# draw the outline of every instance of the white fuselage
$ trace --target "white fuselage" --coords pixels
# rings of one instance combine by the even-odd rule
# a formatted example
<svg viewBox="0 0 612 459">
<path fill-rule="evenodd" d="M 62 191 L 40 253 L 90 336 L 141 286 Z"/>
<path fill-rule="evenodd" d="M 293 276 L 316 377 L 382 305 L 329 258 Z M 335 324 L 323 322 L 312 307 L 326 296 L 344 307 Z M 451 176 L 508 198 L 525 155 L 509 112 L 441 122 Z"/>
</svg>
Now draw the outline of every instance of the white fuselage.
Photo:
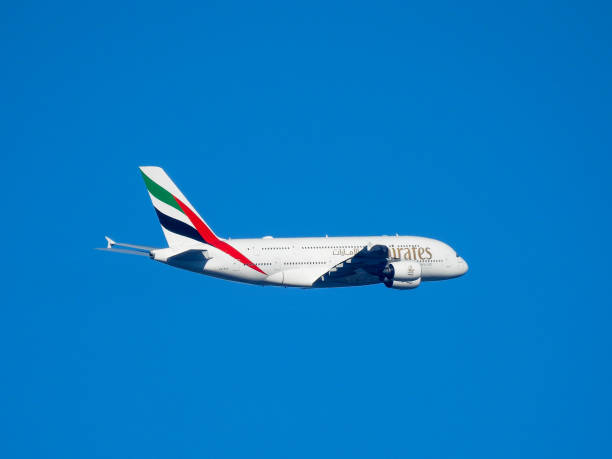
<svg viewBox="0 0 612 459">
<path fill-rule="evenodd" d="M 171 258 L 173 249 L 160 249 L 151 253 L 152 258 L 176 267 L 224 279 L 253 284 L 308 288 L 337 287 L 374 284 L 382 282 L 381 278 L 359 269 L 352 275 L 329 282 L 325 282 L 325 274 L 339 268 L 345 263 L 350 263 L 352 258 L 363 249 L 378 245 L 387 246 L 389 251 L 388 262 L 409 260 L 420 264 L 422 281 L 445 280 L 463 275 L 468 269 L 467 263 L 448 245 L 440 241 L 424 237 L 408 236 L 368 236 L 360 237 L 263 238 L 257 239 L 234 239 L 225 241 L 243 254 L 259 268 L 263 273 L 208 244 L 203 244 L 192 247 L 205 251 L 207 259 L 175 260 Z"/>
<path fill-rule="evenodd" d="M 304 238 L 273 238 L 269 236 L 258 239 L 223 239 L 216 235 L 162 168 L 155 166 L 141 166 L 140 171 L 167 242 L 168 248 L 159 248 L 116 242 L 107 236 L 107 247 L 99 250 L 145 256 L 168 265 L 219 278 L 251 284 L 309 288 L 346 287 L 382 283 L 389 288 L 406 290 L 416 288 L 424 281 L 449 279 L 463 275 L 468 269 L 467 263 L 447 244 L 433 239 L 413 236 L 316 237 Z"/>
</svg>

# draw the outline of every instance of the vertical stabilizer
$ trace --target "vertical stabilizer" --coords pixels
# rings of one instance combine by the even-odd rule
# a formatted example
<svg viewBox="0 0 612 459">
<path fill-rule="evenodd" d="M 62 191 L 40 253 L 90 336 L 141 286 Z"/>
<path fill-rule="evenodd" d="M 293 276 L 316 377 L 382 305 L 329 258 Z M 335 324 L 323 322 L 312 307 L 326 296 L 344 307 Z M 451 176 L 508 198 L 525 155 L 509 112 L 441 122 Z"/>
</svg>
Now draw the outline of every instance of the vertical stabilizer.
<svg viewBox="0 0 612 459">
<path fill-rule="evenodd" d="M 144 166 L 140 169 L 152 202 L 156 212 L 169 247 L 187 247 L 218 240 L 217 237 L 162 168 L 153 166 Z"/>
</svg>

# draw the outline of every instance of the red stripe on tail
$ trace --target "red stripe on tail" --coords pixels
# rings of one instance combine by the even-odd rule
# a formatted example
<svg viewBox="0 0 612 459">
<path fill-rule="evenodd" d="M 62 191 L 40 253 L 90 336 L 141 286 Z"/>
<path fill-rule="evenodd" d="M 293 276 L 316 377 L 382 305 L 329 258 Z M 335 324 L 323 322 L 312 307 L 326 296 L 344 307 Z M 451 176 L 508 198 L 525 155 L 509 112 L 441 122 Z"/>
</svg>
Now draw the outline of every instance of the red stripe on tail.
<svg viewBox="0 0 612 459">
<path fill-rule="evenodd" d="M 175 196 L 173 196 L 176 201 L 184 213 L 185 213 L 205 242 L 224 252 L 239 261 L 258 272 L 265 275 L 266 273 L 261 270 L 258 266 L 253 263 L 246 257 L 232 246 L 216 237 L 209 227 L 187 206 Z"/>
</svg>

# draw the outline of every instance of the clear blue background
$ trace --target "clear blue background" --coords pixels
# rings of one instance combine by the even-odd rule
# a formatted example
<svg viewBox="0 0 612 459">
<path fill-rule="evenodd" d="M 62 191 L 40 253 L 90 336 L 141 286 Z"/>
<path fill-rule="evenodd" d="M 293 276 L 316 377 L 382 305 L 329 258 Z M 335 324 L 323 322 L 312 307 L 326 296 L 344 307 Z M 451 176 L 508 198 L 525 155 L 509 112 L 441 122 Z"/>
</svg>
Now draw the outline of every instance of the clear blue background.
<svg viewBox="0 0 612 459">
<path fill-rule="evenodd" d="M 280 2 L 156 5 L 149 2 L 98 5 L 17 2 L 0 8 L 3 177 L 0 438 L 1 457 L 114 458 L 337 457 L 510 458 L 611 457 L 610 170 L 612 103 L 610 2 L 427 3 Z M 162 165 L 219 235 L 229 237 L 412 234 L 431 236 L 450 243 L 471 265 L 467 277 L 403 292 L 373 287 L 311 291 L 256 287 L 225 282 L 177 270 L 144 259 L 96 252 L 106 233 L 120 241 L 160 246 L 165 242 L 138 171 L 138 165 Z"/>
</svg>

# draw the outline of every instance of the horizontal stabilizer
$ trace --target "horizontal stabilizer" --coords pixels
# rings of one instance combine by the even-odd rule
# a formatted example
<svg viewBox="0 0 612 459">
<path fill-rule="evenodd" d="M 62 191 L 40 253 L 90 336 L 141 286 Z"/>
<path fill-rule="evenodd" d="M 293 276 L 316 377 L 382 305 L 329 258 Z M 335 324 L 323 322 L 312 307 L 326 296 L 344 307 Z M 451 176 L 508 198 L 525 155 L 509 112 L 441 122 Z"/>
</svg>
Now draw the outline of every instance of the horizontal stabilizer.
<svg viewBox="0 0 612 459">
<path fill-rule="evenodd" d="M 197 249 L 190 249 L 181 252 L 168 258 L 168 260 L 177 261 L 199 261 L 203 260 L 205 261 L 211 258 L 207 250 Z"/>
<path fill-rule="evenodd" d="M 155 250 L 151 252 L 151 256 L 154 260 L 166 263 L 175 262 L 194 262 L 198 261 L 205 262 L 212 257 L 206 249 L 183 249 L 170 247 L 163 249 Z"/>
</svg>

